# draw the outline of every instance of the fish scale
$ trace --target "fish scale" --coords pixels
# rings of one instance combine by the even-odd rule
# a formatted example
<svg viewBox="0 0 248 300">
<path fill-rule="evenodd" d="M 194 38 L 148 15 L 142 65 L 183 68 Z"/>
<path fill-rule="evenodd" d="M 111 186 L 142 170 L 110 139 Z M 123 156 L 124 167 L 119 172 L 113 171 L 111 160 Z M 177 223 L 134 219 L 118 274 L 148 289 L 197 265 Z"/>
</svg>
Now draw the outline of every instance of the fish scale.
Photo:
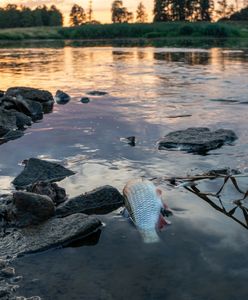
<svg viewBox="0 0 248 300">
<path fill-rule="evenodd" d="M 162 205 L 161 199 L 157 196 L 156 187 L 150 181 L 146 180 L 135 180 L 128 183 L 124 189 L 125 201 L 126 207 L 133 221 L 138 228 L 144 230 L 155 230 L 159 218 Z"/>
</svg>

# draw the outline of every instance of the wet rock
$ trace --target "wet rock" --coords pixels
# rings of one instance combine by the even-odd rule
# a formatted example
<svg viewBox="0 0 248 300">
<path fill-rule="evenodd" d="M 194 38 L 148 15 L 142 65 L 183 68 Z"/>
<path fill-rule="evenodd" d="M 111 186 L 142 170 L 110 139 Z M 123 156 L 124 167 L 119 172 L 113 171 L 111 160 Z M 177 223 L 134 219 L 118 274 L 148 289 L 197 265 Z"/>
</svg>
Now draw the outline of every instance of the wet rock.
<svg viewBox="0 0 248 300">
<path fill-rule="evenodd" d="M 30 116 L 33 122 L 34 121 L 41 120 L 43 117 L 43 109 L 42 105 L 38 102 L 37 102 L 22 98 L 23 97 L 19 97 L 14 101 L 21 107 L 22 107 L 20 111 L 27 115 L 28 116 Z"/>
<path fill-rule="evenodd" d="M 5 96 L 5 97 L 1 99 L 1 106 L 5 108 L 5 110 L 15 110 L 24 114 L 27 116 L 31 117 L 33 121 L 39 120 L 43 118 L 43 108 L 41 103 L 33 101 L 28 99 L 24 99 L 21 95 L 16 96 L 18 97 Z"/>
<path fill-rule="evenodd" d="M 70 100 L 71 99 L 69 95 L 66 93 L 60 90 L 57 90 L 55 97 L 55 100 L 57 104 L 61 104 L 62 105 L 67 104 Z"/>
<path fill-rule="evenodd" d="M 14 179 L 13 183 L 17 189 L 23 189 L 35 183 L 40 181 L 49 182 L 54 182 L 59 181 L 67 177 L 76 174 L 70 170 L 69 170 L 58 164 L 35 158 L 30 158 L 26 163 L 24 170 Z"/>
<path fill-rule="evenodd" d="M 85 103 L 86 104 L 90 102 L 90 99 L 87 97 L 82 97 L 80 100 L 81 103 Z"/>
<path fill-rule="evenodd" d="M 9 256 L 14 257 L 29 253 L 32 253 L 49 249 L 50 248 L 68 244 L 69 243 L 84 237 L 92 233 L 101 226 L 100 220 L 95 217 L 88 216 L 83 214 L 74 214 L 65 218 L 53 218 L 39 225 L 25 228 L 21 228 L 14 231 L 2 238 L 0 245 L 0 256 L 3 257 Z"/>
<path fill-rule="evenodd" d="M 7 261 L 2 259 L 0 259 L 0 270 L 6 267 L 7 265 Z"/>
<path fill-rule="evenodd" d="M 127 137 L 126 140 L 127 140 L 129 145 L 134 146 L 135 146 L 136 142 L 136 140 L 135 136 L 129 136 L 131 137 Z"/>
<path fill-rule="evenodd" d="M 0 98 L 4 96 L 4 91 L 0 90 Z"/>
<path fill-rule="evenodd" d="M 175 149 L 194 153 L 203 154 L 211 150 L 219 148 L 225 144 L 229 144 L 236 140 L 237 138 L 236 134 L 232 130 L 220 129 L 215 131 L 211 131 L 207 128 L 197 127 L 195 128 L 189 128 L 185 130 L 181 130 L 169 133 L 163 139 L 159 141 L 159 149 Z"/>
<path fill-rule="evenodd" d="M 24 134 L 24 132 L 20 130 L 12 130 L 14 131 L 9 131 L 4 135 L 0 138 L 0 144 L 2 144 L 8 142 L 8 141 L 17 139 L 23 136 Z"/>
<path fill-rule="evenodd" d="M 41 103 L 43 106 L 43 108 L 48 107 L 53 105 L 54 101 L 52 94 L 49 91 L 38 89 L 27 87 L 12 87 L 7 90 L 5 94 L 6 96 L 10 96 L 14 97 L 21 96 L 22 98 L 31 100 L 37 102 Z"/>
<path fill-rule="evenodd" d="M 15 192 L 13 195 L 13 205 L 11 209 L 11 218 L 13 223 L 14 221 L 15 226 L 22 227 L 39 224 L 47 220 L 53 216 L 55 212 L 54 202 L 48 196 L 25 192 Z"/>
<path fill-rule="evenodd" d="M 19 126 L 21 121 L 20 120 L 18 115 L 16 113 L 18 112 L 14 112 L 3 109 L 0 108 L 0 144 L 7 142 L 7 141 L 16 139 L 22 136 L 23 136 L 23 132 L 17 129 Z"/>
<path fill-rule="evenodd" d="M 124 138 L 120 138 L 120 141 L 129 145 L 133 147 L 136 145 L 136 140 L 135 136 L 129 136 L 131 137 Z"/>
<path fill-rule="evenodd" d="M 8 131 L 15 130 L 17 129 L 16 122 L 17 124 L 16 117 L 13 113 L 6 110 L 0 108 L 0 131 L 1 135 L 3 135 L 7 133 Z"/>
<path fill-rule="evenodd" d="M 5 268 L 0 271 L 0 275 L 1 277 L 10 278 L 15 276 L 15 269 L 12 267 L 7 267 Z"/>
<path fill-rule="evenodd" d="M 95 96 L 103 96 L 109 94 L 107 92 L 94 90 L 95 91 L 91 91 L 87 93 L 88 95 Z"/>
<path fill-rule="evenodd" d="M 57 205 L 64 202 L 67 198 L 66 192 L 64 188 L 59 187 L 56 183 L 42 182 L 38 182 L 27 188 L 27 191 L 33 193 L 42 195 L 46 195 L 50 197 L 55 204 L 56 205 Z"/>
<path fill-rule="evenodd" d="M 66 216 L 70 215 L 74 213 L 80 212 L 88 214 L 101 214 L 108 213 L 118 208 L 123 205 L 124 199 L 117 189 L 111 186 L 104 186 L 96 189 L 92 191 L 78 196 L 70 199 L 61 205 L 56 209 L 56 215 L 61 216 Z"/>
<path fill-rule="evenodd" d="M 9 284 L 5 281 L 0 281 L 0 298 L 4 300 L 7 300 L 16 299 L 12 297 L 14 297 L 14 293 L 16 289 L 16 286 L 15 285 L 11 285 Z"/>
<path fill-rule="evenodd" d="M 9 111 L 14 115 L 15 115 L 16 119 L 16 126 L 21 129 L 23 129 L 27 126 L 31 126 L 32 124 L 32 119 L 28 116 L 23 113 L 13 110 Z"/>
</svg>

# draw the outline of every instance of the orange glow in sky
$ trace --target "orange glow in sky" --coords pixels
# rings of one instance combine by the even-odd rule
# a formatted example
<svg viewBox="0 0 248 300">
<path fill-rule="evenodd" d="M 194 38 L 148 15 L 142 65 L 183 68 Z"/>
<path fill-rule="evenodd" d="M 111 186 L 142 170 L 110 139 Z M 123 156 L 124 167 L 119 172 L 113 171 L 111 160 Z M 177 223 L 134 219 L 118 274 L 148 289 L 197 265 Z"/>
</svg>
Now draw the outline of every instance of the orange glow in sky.
<svg viewBox="0 0 248 300">
<path fill-rule="evenodd" d="M 52 1 L 46 0 L 0 0 L 0 6 L 4 6 L 8 3 L 13 3 L 21 5 L 25 5 L 30 7 L 34 7 L 45 4 L 49 6 L 53 4 L 57 6 L 61 10 L 64 15 L 65 19 L 65 25 L 68 25 L 69 16 L 70 10 L 73 4 L 78 4 L 87 10 L 89 1 L 87 0 L 56 0 Z M 114 0 L 93 0 L 93 18 L 103 23 L 111 23 L 111 5 Z M 123 4 L 131 11 L 135 13 L 138 5 L 141 0 L 123 0 Z M 149 20 L 152 21 L 153 0 L 145 0 L 143 2 L 146 7 L 149 14 Z"/>
</svg>

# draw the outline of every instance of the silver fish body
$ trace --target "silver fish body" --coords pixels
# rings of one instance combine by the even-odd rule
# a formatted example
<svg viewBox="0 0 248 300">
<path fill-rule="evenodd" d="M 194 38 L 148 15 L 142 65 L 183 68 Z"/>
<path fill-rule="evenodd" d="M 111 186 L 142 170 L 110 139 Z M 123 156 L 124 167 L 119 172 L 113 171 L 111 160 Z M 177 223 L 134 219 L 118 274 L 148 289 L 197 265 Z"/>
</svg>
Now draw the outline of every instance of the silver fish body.
<svg viewBox="0 0 248 300">
<path fill-rule="evenodd" d="M 159 222 L 162 218 L 161 213 L 161 209 L 163 209 L 163 204 L 160 195 L 156 189 L 153 183 L 147 180 L 139 179 L 135 179 L 137 180 L 132 180 L 127 183 L 123 190 L 123 192 L 125 199 L 125 205 L 127 209 L 132 220 L 140 232 L 143 238 L 144 242 L 149 243 L 160 241 L 157 232 Z"/>
</svg>

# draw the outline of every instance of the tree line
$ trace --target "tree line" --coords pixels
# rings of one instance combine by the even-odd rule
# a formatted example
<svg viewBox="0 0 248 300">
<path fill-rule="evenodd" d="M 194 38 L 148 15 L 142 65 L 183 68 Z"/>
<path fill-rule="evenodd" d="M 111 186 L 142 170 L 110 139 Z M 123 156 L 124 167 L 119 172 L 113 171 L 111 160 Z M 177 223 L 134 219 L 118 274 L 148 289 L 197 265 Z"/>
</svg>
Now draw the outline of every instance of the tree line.
<svg viewBox="0 0 248 300">
<path fill-rule="evenodd" d="M 180 21 L 212 21 L 215 19 L 227 19 L 234 14 L 235 10 L 237 10 L 243 0 L 235 0 L 236 8 L 235 8 L 234 4 L 230 4 L 228 0 L 218 0 L 216 5 L 216 0 L 154 0 L 153 18 L 153 22 Z M 112 2 L 111 11 L 111 15 L 112 23 L 128 23 L 132 22 L 141 23 L 146 23 L 148 20 L 148 14 L 145 6 L 142 1 L 137 5 L 136 14 L 130 11 L 124 5 L 123 0 L 116 0 Z M 92 19 L 93 12 L 92 7 L 92 1 L 90 1 L 88 12 L 83 8 L 77 4 L 73 5 L 70 15 L 70 26 L 77 26 L 89 23 L 100 23 Z M 247 17 L 243 12 L 238 18 L 242 19 L 242 16 Z"/>
<path fill-rule="evenodd" d="M 61 26 L 63 23 L 63 16 L 61 12 L 57 9 L 55 5 L 51 5 L 49 9 L 46 5 L 40 6 L 34 9 L 30 9 L 29 7 L 23 6 L 18 7 L 17 5 L 13 4 L 7 4 L 5 8 L 0 8 L 0 28 L 9 28 L 24 27 L 47 26 Z"/>
<path fill-rule="evenodd" d="M 240 0 L 235 0 L 236 8 L 226 0 L 218 0 L 216 6 L 216 1 L 212 0 L 154 0 L 153 18 L 153 22 L 182 21 L 211 21 L 214 19 L 226 19 L 233 15 L 236 9 Z M 0 28 L 26 27 L 45 26 L 63 26 L 63 16 L 60 10 L 54 5 L 48 7 L 45 5 L 31 9 L 25 6 L 18 6 L 14 4 L 7 4 L 4 8 L 0 8 Z M 140 23 L 144 23 L 148 22 L 148 14 L 145 6 L 142 1 L 137 5 L 136 13 L 129 11 L 127 7 L 125 7 L 122 0 L 116 0 L 112 2 L 111 11 L 112 23 L 128 23 L 133 22 Z M 93 19 L 92 0 L 90 0 L 88 10 L 77 4 L 73 5 L 70 12 L 70 26 L 80 26 L 86 24 L 94 24 L 101 23 Z M 246 9 L 237 16 L 241 21 L 243 17 L 247 19 Z"/>
</svg>

